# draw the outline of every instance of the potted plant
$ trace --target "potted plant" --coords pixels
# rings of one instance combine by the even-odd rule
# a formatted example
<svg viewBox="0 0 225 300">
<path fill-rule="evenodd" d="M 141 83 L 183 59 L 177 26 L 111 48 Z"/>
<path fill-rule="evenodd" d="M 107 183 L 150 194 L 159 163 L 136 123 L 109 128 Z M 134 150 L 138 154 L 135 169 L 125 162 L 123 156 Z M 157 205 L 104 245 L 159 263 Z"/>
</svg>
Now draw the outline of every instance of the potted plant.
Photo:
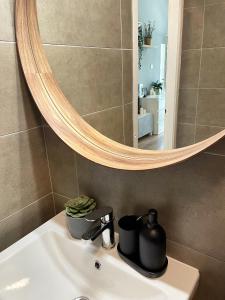
<svg viewBox="0 0 225 300">
<path fill-rule="evenodd" d="M 146 24 L 145 22 L 144 27 L 144 44 L 147 45 L 151 46 L 152 42 L 152 39 L 153 33 L 155 29 L 155 23 L 150 22 Z"/>
<path fill-rule="evenodd" d="M 93 223 L 89 222 L 85 219 L 86 216 L 92 212 L 96 207 L 96 201 L 93 199 L 86 196 L 82 195 L 65 203 L 66 213 L 66 217 L 67 225 L 71 235 L 73 237 L 77 239 L 81 239 L 84 233 L 85 233 L 90 230 L 90 229 L 93 225 Z"/>
<path fill-rule="evenodd" d="M 143 27 L 141 23 L 139 23 L 138 26 L 138 45 L 139 59 L 138 63 L 139 67 L 139 70 L 141 70 L 142 66 L 141 62 L 143 57 L 143 52 L 144 48 L 143 50 L 144 40 L 143 31 Z"/>
<path fill-rule="evenodd" d="M 157 80 L 157 81 L 152 83 L 152 88 L 154 91 L 156 95 L 159 95 L 163 88 L 163 84 Z"/>
</svg>

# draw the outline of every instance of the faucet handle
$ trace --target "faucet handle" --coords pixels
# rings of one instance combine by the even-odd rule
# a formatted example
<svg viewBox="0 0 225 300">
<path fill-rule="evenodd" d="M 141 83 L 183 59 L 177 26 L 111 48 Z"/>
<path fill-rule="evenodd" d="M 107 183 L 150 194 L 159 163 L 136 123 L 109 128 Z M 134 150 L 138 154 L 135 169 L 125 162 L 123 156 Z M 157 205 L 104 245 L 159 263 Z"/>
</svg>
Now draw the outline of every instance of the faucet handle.
<svg viewBox="0 0 225 300">
<path fill-rule="evenodd" d="M 92 213 L 91 213 L 86 216 L 85 219 L 89 222 L 94 222 L 100 219 L 103 223 L 107 223 L 113 221 L 113 211 L 112 207 L 105 207 L 94 210 Z M 108 219 L 107 217 L 108 215 Z"/>
</svg>

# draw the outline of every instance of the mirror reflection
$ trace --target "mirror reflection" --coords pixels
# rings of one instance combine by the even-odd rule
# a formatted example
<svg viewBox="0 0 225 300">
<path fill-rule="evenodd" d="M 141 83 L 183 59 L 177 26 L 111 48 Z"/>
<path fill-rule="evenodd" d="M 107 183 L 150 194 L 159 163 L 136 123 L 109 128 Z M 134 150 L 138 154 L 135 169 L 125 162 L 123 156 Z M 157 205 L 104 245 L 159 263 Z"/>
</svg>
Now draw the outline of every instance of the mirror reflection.
<svg viewBox="0 0 225 300">
<path fill-rule="evenodd" d="M 41 35 L 46 54 L 55 76 L 62 90 L 73 106 L 88 123 L 108 137 L 123 144 L 150 150 L 160 150 L 190 145 L 211 136 L 225 128 L 225 83 L 221 65 L 223 61 L 221 54 L 221 61 L 215 53 L 217 45 L 210 39 L 208 31 L 213 32 L 213 22 L 207 22 L 206 30 L 203 37 L 203 18 L 201 14 L 185 8 L 182 50 L 180 55 L 175 56 L 174 60 L 169 60 L 168 45 L 176 45 L 179 41 L 180 36 L 167 25 L 177 17 L 176 13 L 168 10 L 169 0 L 62 0 L 47 1 L 43 0 L 37 0 L 38 18 Z M 175 63 L 179 64 L 181 59 L 181 71 L 178 78 L 169 76 L 169 70 L 173 70 Z M 179 82 L 179 90 L 176 90 L 175 80 Z M 174 93 L 171 97 L 171 88 Z"/>
<path fill-rule="evenodd" d="M 166 134 L 170 135 L 172 129 L 165 125 L 166 103 L 166 81 L 167 59 L 168 24 L 168 0 L 158 1 L 151 1 L 146 0 L 142 1 L 139 1 L 138 10 L 138 113 L 137 117 L 138 121 L 138 147 L 142 149 L 161 150 L 167 148 L 166 142 L 164 137 L 166 129 L 167 130 Z"/>
</svg>

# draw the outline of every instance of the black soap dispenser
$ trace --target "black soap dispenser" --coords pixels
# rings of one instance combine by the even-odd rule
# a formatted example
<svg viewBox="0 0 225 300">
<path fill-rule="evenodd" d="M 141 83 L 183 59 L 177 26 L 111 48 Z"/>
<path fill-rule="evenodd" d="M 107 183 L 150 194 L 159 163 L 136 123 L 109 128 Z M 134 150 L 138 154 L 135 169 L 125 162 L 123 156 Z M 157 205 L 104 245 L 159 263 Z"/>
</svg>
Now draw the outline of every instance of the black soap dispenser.
<svg viewBox="0 0 225 300">
<path fill-rule="evenodd" d="M 147 222 L 143 224 L 139 234 L 139 248 L 140 262 L 143 267 L 148 270 L 152 272 L 159 272 L 166 268 L 168 262 L 166 256 L 166 234 L 164 229 L 159 225 L 157 220 L 158 214 L 155 209 L 150 209 L 148 214 L 148 218 Z"/>
</svg>

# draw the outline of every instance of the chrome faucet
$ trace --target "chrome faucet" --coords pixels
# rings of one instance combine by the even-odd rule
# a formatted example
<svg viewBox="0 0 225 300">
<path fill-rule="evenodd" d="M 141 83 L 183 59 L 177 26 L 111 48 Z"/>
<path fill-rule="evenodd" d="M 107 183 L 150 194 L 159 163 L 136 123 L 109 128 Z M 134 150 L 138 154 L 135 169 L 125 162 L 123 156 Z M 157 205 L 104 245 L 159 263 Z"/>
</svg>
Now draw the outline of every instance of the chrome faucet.
<svg viewBox="0 0 225 300">
<path fill-rule="evenodd" d="M 110 249 L 114 247 L 115 246 L 114 225 L 113 209 L 110 207 L 105 207 L 94 210 L 93 212 L 86 216 L 86 220 L 89 222 L 94 222 L 98 220 L 100 220 L 100 226 L 95 227 L 89 231 L 85 233 L 82 237 L 84 240 L 90 240 L 94 241 L 101 233 L 102 235 L 102 247 L 106 249 Z"/>
</svg>

